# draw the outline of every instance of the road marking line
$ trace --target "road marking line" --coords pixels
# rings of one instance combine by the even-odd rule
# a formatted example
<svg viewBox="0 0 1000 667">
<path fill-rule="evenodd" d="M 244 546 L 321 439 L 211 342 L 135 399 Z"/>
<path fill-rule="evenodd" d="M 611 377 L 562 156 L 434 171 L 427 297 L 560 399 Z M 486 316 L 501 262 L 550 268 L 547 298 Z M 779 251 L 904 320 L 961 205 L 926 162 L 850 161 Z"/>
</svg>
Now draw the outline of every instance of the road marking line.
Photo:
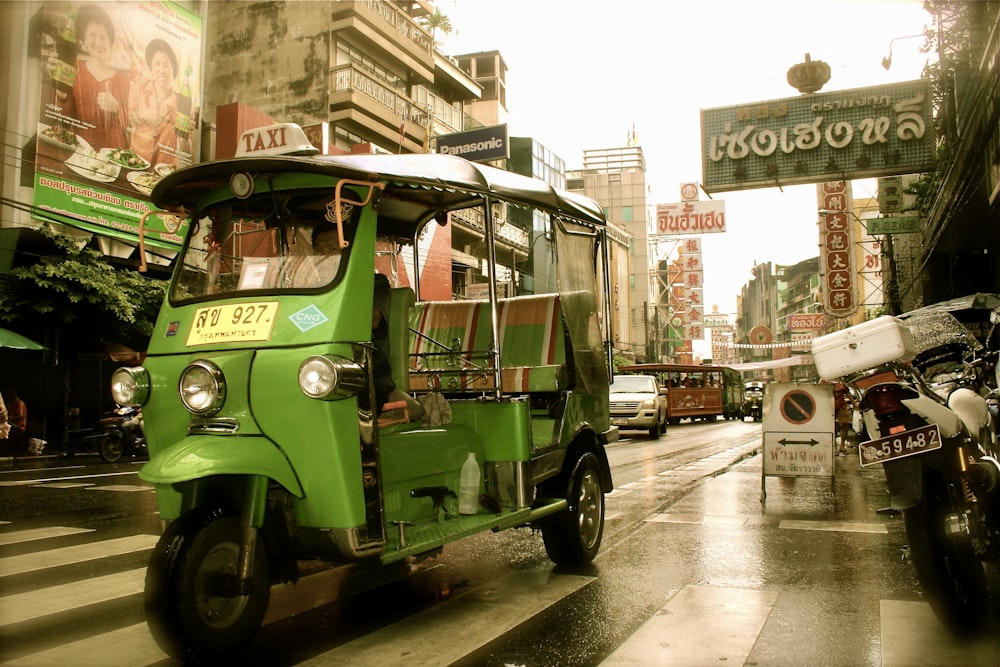
<svg viewBox="0 0 1000 667">
<path fill-rule="evenodd" d="M 143 622 L 32 654 L 4 663 L 4 667 L 50 667 L 54 665 L 72 665 L 76 667 L 105 667 L 109 665 L 129 665 L 133 667 L 143 667 L 160 663 L 167 657 L 158 647 L 150 633 L 147 625 Z"/>
<path fill-rule="evenodd" d="M 470 652 L 496 639 L 594 580 L 588 576 L 554 574 L 550 572 L 522 572 L 508 574 L 495 582 L 476 587 L 446 602 L 300 663 L 298 667 L 346 664 L 357 667 L 405 664 L 409 667 L 435 666 L 452 663 L 466 656 Z M 418 646 L 434 647 L 434 651 L 414 649 Z"/>
<path fill-rule="evenodd" d="M 779 524 L 779 528 L 784 529 L 863 533 L 882 534 L 887 534 L 887 527 L 883 524 L 875 523 L 831 521 L 787 520 L 782 520 Z"/>
<path fill-rule="evenodd" d="M 33 485 L 34 488 L 43 488 L 64 489 L 86 487 L 93 486 L 93 483 L 83 482 L 69 483 L 46 483 Z"/>
<path fill-rule="evenodd" d="M 662 513 L 651 515 L 645 518 L 644 521 L 651 522 L 674 523 L 738 527 L 746 525 L 748 518 L 742 517 L 675 513 Z"/>
<path fill-rule="evenodd" d="M 8 576 L 76 563 L 152 549 L 158 540 L 158 536 L 152 535 L 140 534 L 45 551 L 0 558 L 0 576 Z"/>
<path fill-rule="evenodd" d="M 120 472 L 67 476 L 51 477 L 26 480 L 20 480 L 4 482 L 0 482 L 0 486 L 17 486 L 29 484 L 36 484 L 52 482 L 63 482 L 72 480 L 87 479 L 92 479 L 105 477 L 128 476 L 138 475 L 138 471 L 132 471 L 130 472 Z"/>
<path fill-rule="evenodd" d="M 0 546 L 4 546 L 31 541 L 84 533 L 95 532 L 94 529 L 90 529 L 56 526 L 47 527 L 0 533 Z"/>
<path fill-rule="evenodd" d="M 656 665 L 660 667 L 675 665 L 686 667 L 690 665 L 741 665 L 745 663 L 778 597 L 778 592 L 687 585 L 680 590 L 649 620 L 605 660 L 601 665 Z M 713 627 L 724 631 L 705 631 Z"/>
<path fill-rule="evenodd" d="M 142 485 L 96 485 L 88 488 L 88 490 L 99 491 L 131 492 L 142 491 L 155 491 L 154 487 L 151 485 L 146 486 Z"/>
<path fill-rule="evenodd" d="M 146 567 L 132 570 L 3 597 L 0 607 L 0 626 L 6 626 L 46 616 L 76 609 L 85 606 L 142 593 L 144 586 Z"/>
</svg>

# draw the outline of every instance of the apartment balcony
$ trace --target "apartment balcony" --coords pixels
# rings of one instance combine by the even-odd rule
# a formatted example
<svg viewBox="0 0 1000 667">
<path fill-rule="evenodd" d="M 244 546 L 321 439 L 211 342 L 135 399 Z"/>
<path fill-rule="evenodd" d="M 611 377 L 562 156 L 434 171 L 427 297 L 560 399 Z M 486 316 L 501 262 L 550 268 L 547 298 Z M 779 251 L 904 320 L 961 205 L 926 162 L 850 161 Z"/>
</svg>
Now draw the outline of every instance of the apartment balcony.
<svg viewBox="0 0 1000 667">
<path fill-rule="evenodd" d="M 397 88 L 354 65 L 343 65 L 332 70 L 330 83 L 329 120 L 342 125 L 364 137 L 373 131 L 383 145 L 394 146 L 400 143 L 400 125 L 403 124 L 401 152 L 423 152 L 431 120 L 425 108 L 419 105 Z"/>
<path fill-rule="evenodd" d="M 495 218 L 494 221 L 496 238 L 498 242 L 498 249 L 504 249 L 527 256 L 530 242 L 528 231 Z M 451 221 L 458 229 L 454 230 L 460 235 L 466 235 L 481 241 L 485 236 L 485 219 L 481 208 L 470 208 L 452 212 Z"/>
<path fill-rule="evenodd" d="M 430 34 L 408 15 L 393 4 L 382 0 L 340 0 L 333 5 L 330 29 L 332 34 L 348 30 L 352 38 L 362 45 L 393 58 L 413 74 L 413 83 L 434 81 L 435 70 L 434 47 Z"/>
</svg>

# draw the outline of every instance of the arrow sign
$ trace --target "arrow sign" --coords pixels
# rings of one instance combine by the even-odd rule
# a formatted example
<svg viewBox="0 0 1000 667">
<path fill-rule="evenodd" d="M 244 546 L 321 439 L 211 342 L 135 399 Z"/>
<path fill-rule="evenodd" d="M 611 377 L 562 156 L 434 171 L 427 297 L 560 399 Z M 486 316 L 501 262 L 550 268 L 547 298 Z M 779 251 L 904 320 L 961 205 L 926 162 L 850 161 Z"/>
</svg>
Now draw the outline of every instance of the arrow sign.
<svg viewBox="0 0 1000 667">
<path fill-rule="evenodd" d="M 814 446 L 820 443 L 818 440 L 812 439 L 806 441 L 794 440 L 789 440 L 784 438 L 777 441 L 782 445 L 803 445 Z"/>
</svg>

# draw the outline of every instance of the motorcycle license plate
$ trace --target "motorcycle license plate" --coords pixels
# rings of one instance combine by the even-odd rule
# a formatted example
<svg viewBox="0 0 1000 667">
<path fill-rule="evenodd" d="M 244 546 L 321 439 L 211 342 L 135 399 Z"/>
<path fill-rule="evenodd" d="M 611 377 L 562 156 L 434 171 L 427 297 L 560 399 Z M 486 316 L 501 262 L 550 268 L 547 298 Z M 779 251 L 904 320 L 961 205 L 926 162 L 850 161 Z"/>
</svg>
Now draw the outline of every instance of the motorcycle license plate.
<svg viewBox="0 0 1000 667">
<path fill-rule="evenodd" d="M 862 466 L 869 466 L 900 458 L 921 454 L 941 448 L 942 444 L 939 428 L 936 424 L 932 424 L 862 443 L 859 445 L 860 462 Z"/>
</svg>

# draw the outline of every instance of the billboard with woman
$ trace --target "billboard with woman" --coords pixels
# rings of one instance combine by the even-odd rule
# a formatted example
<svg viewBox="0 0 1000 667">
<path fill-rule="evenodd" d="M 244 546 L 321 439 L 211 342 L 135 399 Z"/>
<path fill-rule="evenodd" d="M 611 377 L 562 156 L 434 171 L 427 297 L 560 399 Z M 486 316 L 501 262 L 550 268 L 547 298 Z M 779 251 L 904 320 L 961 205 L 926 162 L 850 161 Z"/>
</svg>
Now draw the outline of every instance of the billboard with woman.
<svg viewBox="0 0 1000 667">
<path fill-rule="evenodd" d="M 40 99 L 34 196 L 34 205 L 45 212 L 45 217 L 110 236 L 135 241 L 141 216 L 149 209 L 148 196 L 156 182 L 176 168 L 191 164 L 197 152 L 201 78 L 202 18 L 171 1 L 150 2 L 45 2 L 39 16 L 35 58 L 39 61 Z M 153 215 L 146 222 L 146 241 L 152 247 L 176 248 L 183 236 Z"/>
</svg>

